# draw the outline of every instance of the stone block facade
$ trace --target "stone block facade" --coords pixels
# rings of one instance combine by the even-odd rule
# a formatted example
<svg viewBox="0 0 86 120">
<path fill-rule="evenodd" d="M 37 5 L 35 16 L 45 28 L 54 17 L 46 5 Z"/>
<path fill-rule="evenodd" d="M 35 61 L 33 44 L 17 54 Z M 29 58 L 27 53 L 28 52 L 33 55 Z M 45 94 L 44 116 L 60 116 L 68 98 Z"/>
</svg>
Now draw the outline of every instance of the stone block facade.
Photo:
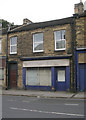
<svg viewBox="0 0 86 120">
<path fill-rule="evenodd" d="M 11 81 L 11 80 L 15 78 L 9 78 L 13 76 L 11 75 L 16 75 L 16 80 L 15 86 L 16 84 L 16 88 L 20 89 L 27 88 L 36 88 L 52 90 L 62 90 L 67 91 L 72 90 L 76 91 L 81 90 L 83 91 L 84 89 L 83 87 L 79 87 L 81 83 L 81 74 L 79 77 L 80 72 L 84 70 L 82 70 L 83 65 L 86 65 L 86 62 L 84 58 L 86 54 L 86 48 L 85 41 L 86 36 L 85 31 L 86 33 L 85 24 L 86 16 L 86 12 L 85 12 L 81 15 L 76 15 L 72 17 L 59 20 L 45 22 L 39 23 L 32 23 L 28 25 L 23 25 L 17 28 L 10 31 L 9 31 L 8 35 L 4 35 L 3 38 L 2 46 L 4 46 L 2 52 L 5 57 L 6 55 L 6 41 L 8 36 L 8 53 L 7 55 L 8 57 L 7 65 L 8 62 L 7 77 L 5 73 L 4 82 L 4 87 L 6 84 L 6 76 L 8 85 L 7 83 L 8 88 L 12 87 L 13 83 L 11 83 Z M 61 50 L 57 51 L 55 49 L 55 38 L 54 33 L 55 31 L 59 31 L 61 30 L 65 30 L 65 35 L 66 45 L 65 50 Z M 43 33 L 43 52 L 33 52 L 33 35 L 37 33 Z M 17 53 L 15 54 L 10 54 L 10 39 L 13 37 L 17 37 Z M 44 73 L 45 75 L 46 73 L 47 78 L 44 79 L 48 79 L 48 74 L 49 76 L 51 73 L 50 81 L 51 79 L 51 86 L 46 86 L 44 82 L 44 81 L 39 80 L 41 75 L 42 78 Z M 34 79 L 36 76 L 36 80 L 38 80 L 42 82 L 39 83 L 34 83 L 35 79 Z M 59 80 L 58 81 L 59 78 L 63 80 L 63 83 L 62 81 L 58 82 Z M 33 66 L 33 65 L 35 61 L 36 65 Z M 31 61 L 32 67 L 31 66 L 31 65 L 29 65 Z M 13 70 L 14 74 L 10 71 Z M 46 80 L 48 85 L 49 81 Z M 50 61 L 52 61 L 52 64 L 50 64 Z M 43 65 L 39 64 L 43 62 Z M 62 79 L 65 78 L 65 81 Z M 33 81 L 31 83 L 30 79 L 31 80 Z M 35 85 L 35 84 L 39 84 L 40 85 Z M 66 65 L 65 63 L 64 61 L 66 61 Z M 61 66 L 61 62 L 63 62 L 62 64 Z"/>
</svg>

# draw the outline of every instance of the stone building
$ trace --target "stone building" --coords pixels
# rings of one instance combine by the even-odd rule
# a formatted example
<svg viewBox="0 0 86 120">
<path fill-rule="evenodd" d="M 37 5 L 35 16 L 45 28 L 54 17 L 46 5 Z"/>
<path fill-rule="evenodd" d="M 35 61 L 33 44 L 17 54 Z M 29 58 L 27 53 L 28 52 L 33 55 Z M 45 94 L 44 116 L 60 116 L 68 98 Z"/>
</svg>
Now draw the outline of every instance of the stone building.
<svg viewBox="0 0 86 120">
<path fill-rule="evenodd" d="M 75 5 L 75 14 L 71 17 L 55 20 L 45 22 L 33 23 L 30 20 L 24 19 L 24 23 L 23 25 L 9 31 L 7 37 L 7 49 L 8 47 L 7 58 L 8 58 L 6 64 L 8 66 L 7 70 L 6 79 L 5 83 L 7 88 L 26 89 L 50 90 L 61 91 L 74 91 L 78 90 L 82 91 L 86 90 L 86 85 L 84 84 L 85 80 L 84 72 L 86 69 L 86 62 L 84 58 L 86 52 L 85 37 L 86 39 L 85 31 L 86 33 L 85 26 L 86 12 L 82 10 L 84 9 L 83 8 L 78 11 L 78 7 L 83 7 L 82 3 L 79 4 Z"/>
<path fill-rule="evenodd" d="M 3 83 L 3 86 L 5 86 L 5 82 L 6 76 L 5 77 L 6 65 L 6 45 L 7 33 L 6 29 L 0 29 L 0 85 L 1 87 Z"/>
</svg>

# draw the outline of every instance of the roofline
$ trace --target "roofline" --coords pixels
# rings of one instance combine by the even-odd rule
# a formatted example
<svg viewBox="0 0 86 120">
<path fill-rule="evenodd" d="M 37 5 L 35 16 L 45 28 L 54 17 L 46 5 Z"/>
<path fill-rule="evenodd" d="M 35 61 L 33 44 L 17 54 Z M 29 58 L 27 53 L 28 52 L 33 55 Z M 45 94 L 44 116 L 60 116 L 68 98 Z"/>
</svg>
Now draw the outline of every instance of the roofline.
<svg viewBox="0 0 86 120">
<path fill-rule="evenodd" d="M 25 31 L 34 30 L 39 28 L 43 28 L 52 26 L 61 25 L 68 24 L 72 24 L 73 23 L 73 19 L 76 19 L 82 17 L 86 17 L 86 11 L 85 11 L 81 14 L 73 14 L 73 16 L 60 19 L 52 20 L 48 21 L 40 22 L 29 24 L 22 25 L 9 31 L 9 33 L 12 33 Z"/>
<path fill-rule="evenodd" d="M 72 23 L 72 19 L 75 17 L 71 16 L 73 17 L 69 17 L 55 20 L 48 21 L 42 22 L 33 23 L 28 25 L 29 24 L 25 25 L 22 25 L 16 28 L 9 31 L 9 33 L 19 32 L 23 31 L 27 31 L 35 29 L 48 27 L 58 25 L 71 24 Z"/>
</svg>

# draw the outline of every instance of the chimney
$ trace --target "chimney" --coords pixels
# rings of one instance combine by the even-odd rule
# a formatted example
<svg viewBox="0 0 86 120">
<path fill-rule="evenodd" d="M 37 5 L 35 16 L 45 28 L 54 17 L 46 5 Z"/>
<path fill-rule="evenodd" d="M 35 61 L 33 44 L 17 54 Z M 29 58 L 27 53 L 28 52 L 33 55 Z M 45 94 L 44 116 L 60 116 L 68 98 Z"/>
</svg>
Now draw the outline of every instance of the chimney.
<svg viewBox="0 0 86 120">
<path fill-rule="evenodd" d="M 26 18 L 24 19 L 23 20 L 23 25 L 30 24 L 33 22 Z"/>
<path fill-rule="evenodd" d="M 80 0 L 80 3 L 76 4 L 75 3 L 74 9 L 74 13 L 77 14 L 82 14 L 84 11 L 84 6 L 82 2 L 82 0 Z"/>
</svg>

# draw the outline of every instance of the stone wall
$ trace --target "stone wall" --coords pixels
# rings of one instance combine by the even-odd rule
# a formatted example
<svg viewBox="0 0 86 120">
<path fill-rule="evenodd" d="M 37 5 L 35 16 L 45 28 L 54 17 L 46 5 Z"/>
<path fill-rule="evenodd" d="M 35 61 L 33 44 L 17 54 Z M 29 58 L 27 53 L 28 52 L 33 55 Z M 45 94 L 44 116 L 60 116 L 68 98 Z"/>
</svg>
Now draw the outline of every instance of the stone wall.
<svg viewBox="0 0 86 120">
<path fill-rule="evenodd" d="M 19 33 L 18 32 L 10 35 L 9 38 L 10 40 L 10 37 L 15 36 L 15 35 L 18 36 L 18 51 L 17 55 L 14 55 L 17 57 L 21 56 L 22 57 L 29 57 L 44 56 L 53 56 L 66 55 L 71 53 L 71 28 L 69 24 L 67 25 L 59 26 L 51 27 L 47 27 L 43 29 L 37 29 L 32 31 L 28 31 Z M 65 29 L 66 31 L 66 50 L 64 51 L 55 51 L 55 44 L 54 35 L 54 31 L 58 30 L 62 30 Z M 40 53 L 41 52 L 37 53 L 33 53 L 33 34 L 36 33 L 40 33 L 38 32 L 43 32 L 44 46 L 44 52 Z M 13 55 L 9 55 L 9 57 L 13 57 L 15 56 Z M 11 48 L 10 47 L 8 44 L 9 48 Z M 10 51 L 9 49 L 7 50 Z"/>
<path fill-rule="evenodd" d="M 85 48 L 86 46 L 86 39 L 85 38 L 86 36 L 85 31 L 86 33 L 85 28 L 85 20 L 86 18 L 82 17 L 77 19 L 76 20 L 76 38 L 77 44 L 77 48 Z"/>
<path fill-rule="evenodd" d="M 78 62 L 81 63 L 86 63 L 86 53 L 79 53 L 78 56 Z"/>
</svg>

